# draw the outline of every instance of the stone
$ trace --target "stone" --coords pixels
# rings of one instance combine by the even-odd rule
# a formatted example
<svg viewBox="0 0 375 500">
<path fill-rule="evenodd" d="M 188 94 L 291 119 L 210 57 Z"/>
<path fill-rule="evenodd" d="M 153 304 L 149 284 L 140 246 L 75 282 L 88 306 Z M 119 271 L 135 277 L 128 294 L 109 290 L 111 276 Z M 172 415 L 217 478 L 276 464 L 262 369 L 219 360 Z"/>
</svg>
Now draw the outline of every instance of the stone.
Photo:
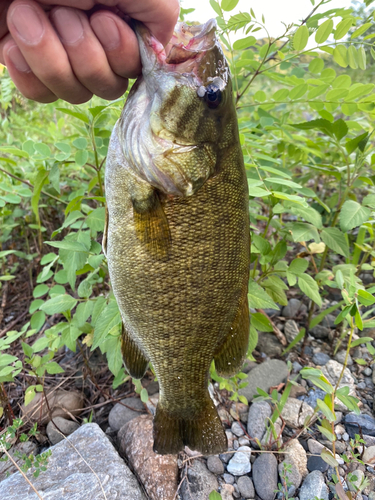
<svg viewBox="0 0 375 500">
<path fill-rule="evenodd" d="M 291 343 L 299 333 L 299 328 L 297 324 L 294 320 L 287 320 L 285 324 L 284 329 L 284 333 L 288 343 Z"/>
<path fill-rule="evenodd" d="M 356 415 L 355 413 L 349 413 L 345 418 L 345 427 L 350 437 L 353 438 L 355 437 L 355 434 L 360 434 L 359 428 L 361 428 L 363 434 L 371 436 L 375 436 L 375 419 L 369 415 L 365 414 Z"/>
<path fill-rule="evenodd" d="M 139 417 L 143 411 L 144 414 L 145 409 L 144 405 L 141 400 L 137 397 L 131 397 L 122 400 L 118 403 L 116 403 L 109 413 L 108 420 L 110 426 L 113 430 L 118 431 L 128 422 L 134 418 Z"/>
<path fill-rule="evenodd" d="M 348 482 L 348 486 L 350 491 L 355 492 L 359 490 L 360 485 L 361 485 L 364 478 L 364 472 L 358 469 L 353 472 L 352 472 L 350 477 L 350 481 L 346 481 Z"/>
<path fill-rule="evenodd" d="M 346 352 L 345 350 L 341 350 L 337 352 L 335 356 L 335 360 L 339 362 L 339 363 L 343 365 L 345 361 L 346 357 Z M 353 365 L 353 361 L 351 356 L 349 354 L 347 362 L 347 366 L 351 366 Z"/>
<path fill-rule="evenodd" d="M 287 426 L 296 429 L 304 426 L 305 421 L 307 417 L 311 417 L 314 413 L 313 408 L 304 402 L 297 399 L 292 398 L 288 398 L 286 402 L 282 411 L 281 415 L 285 422 Z"/>
<path fill-rule="evenodd" d="M 298 440 L 299 439 L 292 439 L 287 445 L 284 450 L 286 454 L 284 459 L 284 463 L 289 463 L 295 465 L 302 479 L 306 477 L 308 473 L 307 466 L 307 458 L 306 451 Z M 299 485 L 294 484 L 297 488 Z"/>
<path fill-rule="evenodd" d="M 222 462 L 218 456 L 213 455 L 208 457 L 207 462 L 207 467 L 209 471 L 217 475 L 223 474 L 224 472 L 224 466 Z"/>
<path fill-rule="evenodd" d="M 250 444 L 250 442 L 248 438 L 244 436 L 238 439 L 239 445 L 240 446 L 249 446 Z"/>
<path fill-rule="evenodd" d="M 66 434 L 64 435 L 69 435 L 76 431 L 80 426 L 79 424 L 73 421 L 60 417 L 55 417 L 47 424 L 46 432 L 50 441 L 52 445 L 56 444 L 64 439 L 64 437 L 61 433 Z"/>
<path fill-rule="evenodd" d="M 366 448 L 363 454 L 362 461 L 363 459 L 363 462 L 369 465 L 374 465 L 375 463 L 375 446 L 371 446 L 367 448 Z"/>
<path fill-rule="evenodd" d="M 223 474 L 224 481 L 228 484 L 234 484 L 234 476 L 230 474 L 226 473 Z"/>
<path fill-rule="evenodd" d="M 35 442 L 31 441 L 26 441 L 24 442 L 20 442 L 14 445 L 8 452 L 15 462 L 21 466 L 24 462 L 20 457 L 19 459 L 18 454 L 25 454 L 28 456 L 31 454 L 36 454 L 38 446 Z M 8 460 L 0 461 L 0 481 L 1 481 L 18 470 L 8 458 Z M 4 454 L 0 458 L 5 459 L 6 455 Z"/>
<path fill-rule="evenodd" d="M 312 359 L 312 360 L 315 365 L 323 366 L 328 362 L 331 360 L 330 356 L 325 353 L 320 352 L 315 354 L 314 355 Z"/>
<path fill-rule="evenodd" d="M 261 441 L 262 448 L 271 446 L 272 449 L 279 448 L 281 447 L 283 442 L 282 433 L 282 428 L 283 424 L 281 419 L 279 417 L 275 422 L 274 426 L 275 432 L 278 437 L 278 444 L 276 441 L 273 435 L 273 433 L 270 427 L 267 428 L 266 432 L 265 432 Z"/>
<path fill-rule="evenodd" d="M 232 433 L 236 436 L 238 437 L 242 437 L 245 433 L 243 426 L 242 426 L 236 421 L 232 423 L 231 429 Z"/>
<path fill-rule="evenodd" d="M 57 416 L 64 417 L 68 419 L 71 418 L 70 414 L 77 416 L 83 411 L 83 393 L 72 390 L 69 391 L 61 390 L 47 392 L 48 408 L 45 400 L 43 393 L 36 393 L 35 397 L 27 406 L 23 405 L 21 406 L 21 410 L 24 420 L 25 418 L 32 423 L 37 421 L 41 424 L 47 424 L 50 418 L 48 406 L 50 410 L 52 418 Z"/>
<path fill-rule="evenodd" d="M 281 355 L 284 349 L 284 348 L 277 339 L 275 335 L 271 333 L 267 333 L 263 332 L 259 337 L 257 347 L 257 351 L 262 352 L 271 357 L 276 357 Z"/>
<path fill-rule="evenodd" d="M 298 313 L 303 305 L 301 301 L 298 299 L 293 298 L 289 300 L 287 305 L 283 307 L 282 312 L 282 316 L 290 318 L 294 318 Z M 305 305 L 305 309 L 306 311 L 306 307 Z"/>
<path fill-rule="evenodd" d="M 233 456 L 235 454 L 232 452 L 226 452 L 224 453 L 219 455 L 219 457 L 223 463 L 227 464 Z"/>
<path fill-rule="evenodd" d="M 327 327 L 322 325 L 317 325 L 311 329 L 310 330 L 311 335 L 312 335 L 317 339 L 324 339 L 328 338 L 330 331 L 331 330 Z"/>
<path fill-rule="evenodd" d="M 324 449 L 324 445 L 323 445 L 319 442 L 318 441 L 313 439 L 309 439 L 307 443 L 308 444 L 308 448 L 310 453 L 316 455 L 320 455 L 322 450 Z"/>
<path fill-rule="evenodd" d="M 309 391 L 307 395 L 300 398 L 298 399 L 300 399 L 313 408 L 315 408 L 317 404 L 317 400 L 319 399 L 324 400 L 326 393 L 322 390 L 318 388 L 314 387 L 309 390 Z"/>
<path fill-rule="evenodd" d="M 341 375 L 343 365 L 335 360 L 330 360 L 322 369 L 323 375 L 329 380 L 331 384 L 335 387 Z M 349 395 L 356 397 L 355 388 L 355 382 L 348 368 L 345 368 L 343 375 L 338 388 L 349 387 Z M 335 398 L 335 406 L 338 410 L 343 411 L 347 411 L 346 406 L 337 398 Z"/>
<path fill-rule="evenodd" d="M 181 492 L 182 500 L 207 500 L 211 492 L 218 489 L 219 485 L 215 475 L 208 470 L 204 463 L 199 460 L 195 460 L 187 470 L 187 479 L 183 482 L 180 490 Z M 153 497 L 157 500 L 164 499 L 164 497 Z M 152 474 L 153 470 L 150 470 L 150 474 Z M 173 495 L 169 498 L 173 499 Z"/>
<path fill-rule="evenodd" d="M 251 466 L 250 461 L 251 451 L 250 447 L 244 446 L 240 446 L 234 455 L 228 463 L 227 467 L 227 471 L 231 474 L 235 476 L 241 476 L 250 472 L 251 470 Z"/>
<path fill-rule="evenodd" d="M 314 500 L 316 497 L 322 500 L 329 500 L 328 489 L 325 483 L 323 474 L 319 471 L 314 471 L 309 473 L 305 479 L 300 490 L 299 495 L 300 500 Z"/>
<path fill-rule="evenodd" d="M 241 476 L 240 478 L 239 476 L 237 483 L 241 496 L 246 499 L 254 499 L 255 497 L 255 493 L 253 483 L 250 477 L 248 476 Z"/>
<path fill-rule="evenodd" d="M 153 500 L 172 500 L 178 487 L 178 478 L 177 455 L 159 455 L 153 452 L 153 428 L 152 417 L 148 415 L 142 415 L 127 422 L 120 430 L 117 437 L 120 453 L 126 456 L 132 468 L 140 479 L 146 490 L 149 497 Z"/>
<path fill-rule="evenodd" d="M 307 394 L 306 388 L 304 386 L 300 385 L 292 385 L 289 395 L 289 397 L 294 398 L 298 398 Z"/>
<path fill-rule="evenodd" d="M 375 436 L 371 436 L 364 434 L 363 437 L 365 444 L 365 446 L 369 447 L 370 446 L 375 446 Z"/>
<path fill-rule="evenodd" d="M 363 372 L 365 376 L 370 377 L 372 374 L 372 369 L 370 367 L 366 367 Z"/>
<path fill-rule="evenodd" d="M 256 444 L 255 437 L 261 441 L 265 433 L 266 429 L 267 419 L 271 416 L 272 412 L 271 406 L 265 401 L 258 402 L 254 402 L 250 407 L 248 416 L 247 431 L 249 435 L 252 439 L 251 442 L 254 447 L 258 448 L 258 445 Z"/>
<path fill-rule="evenodd" d="M 235 492 L 235 488 L 233 485 L 225 484 L 221 486 L 221 496 L 222 500 L 233 500 L 233 495 Z"/>
<path fill-rule="evenodd" d="M 276 386 L 285 380 L 288 375 L 288 368 L 285 362 L 280 360 L 272 359 L 264 362 L 253 369 L 248 373 L 246 381 L 248 382 L 248 386 L 239 390 L 239 394 L 245 396 L 249 402 L 253 399 L 254 395 L 257 394 L 257 389 L 258 387 L 267 392 L 269 391 L 270 387 Z"/>
<path fill-rule="evenodd" d="M 276 457 L 271 453 L 263 453 L 257 457 L 253 465 L 253 482 L 257 495 L 263 500 L 274 500 L 276 494 L 278 479 L 278 469 Z"/>
<path fill-rule="evenodd" d="M 102 499 L 104 491 L 108 500 L 118 498 L 122 500 L 145 500 L 145 497 L 135 477 L 114 448 L 105 434 L 97 424 L 92 423 L 83 425 L 66 439 L 51 448 L 52 454 L 48 460 L 47 470 L 35 478 L 32 469 L 25 473 L 44 500 L 54 500 L 58 499 L 73 500 Z M 37 500 L 37 496 L 18 471 L 0 483 L 0 498 L 5 499 L 30 500 Z"/>
<path fill-rule="evenodd" d="M 326 472 L 327 471 L 329 466 L 327 462 L 326 462 L 319 456 L 310 456 L 308 459 L 307 463 L 307 467 L 310 472 L 317 470 L 322 472 Z"/>
</svg>

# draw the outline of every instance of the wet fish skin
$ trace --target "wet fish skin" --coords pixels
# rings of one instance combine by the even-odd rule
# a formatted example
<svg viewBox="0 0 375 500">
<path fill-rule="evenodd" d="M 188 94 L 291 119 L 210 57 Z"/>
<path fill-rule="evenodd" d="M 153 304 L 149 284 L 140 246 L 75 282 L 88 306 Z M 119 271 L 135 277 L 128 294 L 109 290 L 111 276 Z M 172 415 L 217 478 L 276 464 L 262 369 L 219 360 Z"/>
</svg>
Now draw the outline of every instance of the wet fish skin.
<svg viewBox="0 0 375 500">
<path fill-rule="evenodd" d="M 228 66 L 215 34 L 215 21 L 211 21 L 200 27 L 177 24 L 174 38 L 165 51 L 142 24 L 136 26 L 144 74 L 134 85 L 112 135 L 108 153 L 105 178 L 108 215 L 104 247 L 107 256 L 112 287 L 123 318 L 123 353 L 126 366 L 132 376 L 141 378 L 150 360 L 160 383 L 160 397 L 154 421 L 154 450 L 162 454 L 179 452 L 186 445 L 205 454 L 223 452 L 227 446 L 225 433 L 207 389 L 209 368 L 213 358 L 220 374 L 230 375 L 238 371 L 246 355 L 249 329 L 247 294 L 250 257 L 248 193 Z M 206 95 L 211 88 L 220 98 L 218 104 L 209 102 Z"/>
</svg>

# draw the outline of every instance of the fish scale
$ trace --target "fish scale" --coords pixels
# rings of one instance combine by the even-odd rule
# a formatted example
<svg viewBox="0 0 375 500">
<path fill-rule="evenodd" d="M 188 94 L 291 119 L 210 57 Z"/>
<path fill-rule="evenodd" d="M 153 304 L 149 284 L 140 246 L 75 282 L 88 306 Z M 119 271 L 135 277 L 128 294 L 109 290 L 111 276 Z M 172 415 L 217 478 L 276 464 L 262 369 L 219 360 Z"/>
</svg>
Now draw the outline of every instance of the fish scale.
<svg viewBox="0 0 375 500">
<path fill-rule="evenodd" d="M 231 90 L 231 84 L 224 56 L 214 34 L 214 22 L 193 29 L 201 38 L 202 50 L 194 60 L 171 65 L 159 60 L 163 57 L 155 40 L 142 24 L 137 24 L 136 31 L 140 43 L 143 68 L 143 76 L 129 96 L 122 115 L 112 134 L 106 168 L 106 192 L 108 212 L 105 247 L 113 291 L 118 303 L 124 325 L 122 350 L 125 364 L 130 374 L 140 378 L 150 361 L 160 384 L 160 397 L 154 421 L 154 449 L 159 453 L 177 453 L 185 445 L 207 454 L 223 452 L 227 446 L 224 430 L 207 390 L 209 369 L 213 358 L 220 373 L 230 375 L 239 370 L 247 351 L 249 323 L 247 297 L 250 251 L 247 184 Z M 207 59 L 218 61 L 223 80 L 217 80 L 221 99 L 216 109 L 209 108 L 196 90 L 209 83 L 207 70 L 200 72 Z M 188 76 L 181 71 L 186 63 L 196 65 Z M 195 40 L 188 37 L 191 46 Z M 207 166 L 214 160 L 213 168 Z"/>
</svg>

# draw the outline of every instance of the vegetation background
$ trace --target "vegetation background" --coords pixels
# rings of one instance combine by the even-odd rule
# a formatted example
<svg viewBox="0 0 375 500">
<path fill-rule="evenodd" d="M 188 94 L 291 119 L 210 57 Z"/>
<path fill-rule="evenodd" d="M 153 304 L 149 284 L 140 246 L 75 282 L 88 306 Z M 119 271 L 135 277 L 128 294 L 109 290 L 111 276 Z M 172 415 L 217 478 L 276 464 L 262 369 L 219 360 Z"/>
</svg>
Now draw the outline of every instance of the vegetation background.
<svg viewBox="0 0 375 500">
<path fill-rule="evenodd" d="M 253 311 L 250 337 L 249 358 L 257 344 L 258 332 L 274 332 L 285 345 L 285 338 L 264 311 L 287 304 L 288 296 L 307 296 L 309 300 L 308 320 L 287 350 L 307 338 L 305 333 L 336 309 L 340 311 L 335 321 L 341 327 L 334 346 L 345 344 L 348 354 L 351 347 L 367 342 L 369 353 L 373 355 L 375 287 L 375 240 L 374 236 L 375 182 L 374 120 L 375 24 L 372 1 L 356 2 L 352 8 L 330 8 L 328 0 L 311 0 L 311 12 L 281 33 L 267 33 L 267 38 L 257 39 L 257 31 L 268 25 L 261 12 L 252 10 L 231 16 L 239 0 L 210 0 L 213 16 L 217 17 L 220 36 L 230 64 L 241 139 L 248 177 L 252 240 L 252 266 L 248 301 Z M 62 102 L 39 104 L 24 99 L 18 92 L 3 67 L 0 82 L 0 222 L 0 424 L 3 429 L 13 424 L 21 403 L 28 404 L 36 394 L 61 383 L 68 372 L 60 363 L 67 352 L 77 353 L 75 359 L 85 364 L 84 374 L 98 384 L 88 360 L 99 350 L 106 357 L 111 377 L 106 376 L 100 396 L 108 400 L 134 388 L 122 365 L 120 315 L 110 287 L 107 264 L 101 248 L 105 209 L 104 168 L 110 134 L 127 97 L 109 103 L 95 97 L 86 105 L 72 106 Z M 340 396 L 350 409 L 357 411 L 357 400 L 326 386 L 327 381 L 318 370 L 304 374 L 331 395 L 323 404 L 327 433 L 331 432 L 334 396 Z M 219 378 L 212 367 L 212 377 L 233 394 L 231 399 L 245 401 L 238 394 L 242 375 L 226 381 Z M 147 391 L 138 380 L 133 382 L 143 401 L 147 401 Z M 181 19 L 191 10 L 186 0 L 181 11 Z M 88 405 L 87 416 L 99 417 Z M 327 308 L 327 298 L 335 298 L 336 303 Z M 353 341 L 353 335 L 359 332 L 362 338 Z M 234 32 L 242 36 L 232 43 Z"/>
</svg>

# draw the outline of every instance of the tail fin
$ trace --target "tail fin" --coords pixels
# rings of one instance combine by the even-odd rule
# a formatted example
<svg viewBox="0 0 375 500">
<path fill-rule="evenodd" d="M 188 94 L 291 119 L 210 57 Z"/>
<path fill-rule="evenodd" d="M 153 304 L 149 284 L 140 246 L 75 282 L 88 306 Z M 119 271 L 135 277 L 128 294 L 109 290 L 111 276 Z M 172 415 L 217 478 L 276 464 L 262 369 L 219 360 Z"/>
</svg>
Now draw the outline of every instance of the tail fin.
<svg viewBox="0 0 375 500">
<path fill-rule="evenodd" d="M 154 452 L 160 454 L 175 454 L 183 450 L 185 444 L 191 449 L 206 455 L 222 453 L 227 450 L 227 440 L 224 429 L 213 403 L 208 396 L 203 409 L 199 417 L 189 419 L 176 417 L 171 414 L 159 403 L 157 407 L 153 425 L 154 443 Z"/>
</svg>

